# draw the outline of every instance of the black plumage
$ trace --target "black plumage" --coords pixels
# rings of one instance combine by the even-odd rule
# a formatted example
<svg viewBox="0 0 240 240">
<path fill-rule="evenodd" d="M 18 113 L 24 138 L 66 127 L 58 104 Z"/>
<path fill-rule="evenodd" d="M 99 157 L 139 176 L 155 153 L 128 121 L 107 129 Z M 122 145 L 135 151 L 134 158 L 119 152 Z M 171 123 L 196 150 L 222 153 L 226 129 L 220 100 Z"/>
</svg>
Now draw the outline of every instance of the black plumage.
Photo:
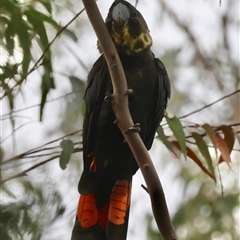
<svg viewBox="0 0 240 240">
<path fill-rule="evenodd" d="M 84 169 L 79 184 L 79 191 L 81 195 L 86 196 L 92 194 L 96 203 L 96 209 L 104 209 L 110 201 L 112 190 L 117 182 L 126 180 L 130 183 L 133 176 L 138 169 L 138 166 L 122 134 L 114 122 L 115 116 L 111 106 L 111 102 L 105 100 L 106 93 L 113 93 L 112 84 L 107 65 L 103 55 L 101 55 L 94 65 L 89 74 L 85 96 L 86 108 L 83 129 L 83 149 Z M 152 40 L 146 23 L 143 17 L 132 5 L 125 1 L 117 0 L 111 6 L 106 20 L 106 24 L 117 50 L 126 76 L 128 88 L 133 90 L 129 97 L 129 108 L 134 123 L 139 123 L 141 128 L 140 135 L 147 149 L 151 148 L 157 128 L 162 120 L 170 93 L 170 85 L 167 73 L 163 64 L 159 59 L 155 58 L 150 48 L 152 44 Z M 106 222 L 106 227 L 102 229 L 102 237 L 99 236 L 99 226 L 92 226 L 88 229 L 82 229 L 84 233 L 95 231 L 98 237 L 92 238 L 78 238 L 83 240 L 92 239 L 114 239 L 110 235 L 117 231 L 120 236 L 126 236 L 129 206 L 128 208 L 123 227 L 117 225 L 117 230 L 113 230 L 114 223 L 108 220 Z M 82 219 L 78 219 L 78 224 L 81 225 Z M 125 231 L 122 235 L 118 232 Z"/>
</svg>

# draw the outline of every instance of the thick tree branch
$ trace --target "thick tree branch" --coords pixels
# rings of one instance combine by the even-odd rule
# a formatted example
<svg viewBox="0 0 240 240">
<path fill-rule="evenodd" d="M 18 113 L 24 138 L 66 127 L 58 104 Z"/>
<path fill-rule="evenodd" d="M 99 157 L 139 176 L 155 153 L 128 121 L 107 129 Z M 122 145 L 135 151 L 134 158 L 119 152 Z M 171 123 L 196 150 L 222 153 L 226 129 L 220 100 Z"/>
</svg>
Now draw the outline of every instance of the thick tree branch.
<svg viewBox="0 0 240 240">
<path fill-rule="evenodd" d="M 164 239 L 165 240 L 176 240 L 177 238 L 173 226 L 172 226 L 165 199 L 164 193 L 159 179 L 150 157 L 138 133 L 131 131 L 125 131 L 134 125 L 128 107 L 128 99 L 126 95 L 127 87 L 125 76 L 119 57 L 102 18 L 97 7 L 95 0 L 82 0 L 89 18 L 97 36 L 102 50 L 108 65 L 113 85 L 112 105 L 116 116 L 118 126 L 122 132 L 134 155 L 145 179 L 151 200 L 154 216 L 160 231 Z"/>
</svg>

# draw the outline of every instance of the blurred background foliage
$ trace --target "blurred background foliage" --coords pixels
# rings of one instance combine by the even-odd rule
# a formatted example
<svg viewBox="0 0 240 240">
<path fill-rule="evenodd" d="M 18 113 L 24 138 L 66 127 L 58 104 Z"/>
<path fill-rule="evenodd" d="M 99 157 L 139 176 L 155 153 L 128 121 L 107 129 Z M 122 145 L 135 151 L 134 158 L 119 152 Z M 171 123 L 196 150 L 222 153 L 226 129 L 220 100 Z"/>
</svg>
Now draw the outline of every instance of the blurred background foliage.
<svg viewBox="0 0 240 240">
<path fill-rule="evenodd" d="M 77 186 L 82 167 L 81 160 L 81 131 L 84 106 L 82 99 L 84 92 L 86 76 L 99 54 L 96 48 L 96 38 L 79 1 L 68 1 L 2 0 L 0 13 L 1 23 L 0 33 L 1 39 L 1 67 L 0 71 L 1 103 L 0 194 L 0 239 L 48 239 L 69 240 L 78 198 Z M 239 118 L 239 51 L 238 30 L 239 18 L 237 12 L 239 1 L 223 0 L 220 7 L 217 1 L 205 1 L 199 0 L 190 3 L 184 0 L 178 2 L 162 0 L 150 3 L 145 0 L 140 0 L 137 6 L 148 22 L 154 40 L 153 51 L 165 64 L 171 80 L 172 96 L 168 109 L 169 117 L 162 124 L 151 153 L 164 187 L 173 222 L 180 240 L 204 239 L 219 240 L 235 240 L 240 237 L 239 174 Z M 143 211 L 142 207 L 149 197 L 143 191 L 133 187 L 133 204 L 129 230 L 129 239 L 161 239 L 151 214 L 150 205 Z M 112 1 L 104 1 L 99 0 L 98 3 L 104 18 Z M 138 172 L 135 181 L 139 184 L 142 180 Z M 194 138 L 192 132 L 197 132 L 201 142 Z M 207 171 L 199 167 L 199 161 Z M 210 178 L 212 173 L 215 177 L 215 182 Z M 202 124 L 208 124 L 209 128 L 204 128 Z M 184 153 L 188 156 L 187 161 L 183 157 Z"/>
</svg>

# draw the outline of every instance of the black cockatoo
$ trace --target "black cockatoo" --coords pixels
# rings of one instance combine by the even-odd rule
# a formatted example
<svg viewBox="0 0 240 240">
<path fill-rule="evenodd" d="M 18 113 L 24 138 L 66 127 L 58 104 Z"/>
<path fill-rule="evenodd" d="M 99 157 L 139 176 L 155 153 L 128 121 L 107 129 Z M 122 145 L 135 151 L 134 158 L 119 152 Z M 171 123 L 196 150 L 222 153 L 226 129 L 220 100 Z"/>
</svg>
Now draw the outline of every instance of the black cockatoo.
<svg viewBox="0 0 240 240">
<path fill-rule="evenodd" d="M 106 101 L 106 93 L 112 93 L 112 84 L 105 58 L 102 54 L 92 67 L 89 74 L 87 86 L 84 99 L 86 104 L 85 115 L 83 127 L 83 149 L 84 169 L 79 184 L 80 199 L 79 201 L 76 219 L 72 234 L 72 240 L 122 240 L 126 239 L 130 202 L 132 177 L 138 169 L 137 163 L 133 156 L 118 127 L 114 124 L 115 116 L 109 101 Z M 147 149 L 150 149 L 157 129 L 164 115 L 164 113 L 170 93 L 170 85 L 168 76 L 165 68 L 163 64 L 159 59 L 155 58 L 151 50 L 152 40 L 148 27 L 142 15 L 136 8 L 126 1 L 120 0 L 115 0 L 110 8 L 105 23 L 118 52 L 126 76 L 128 88 L 133 91 L 129 96 L 129 108 L 134 123 L 139 123 L 141 129 L 139 134 Z"/>
</svg>

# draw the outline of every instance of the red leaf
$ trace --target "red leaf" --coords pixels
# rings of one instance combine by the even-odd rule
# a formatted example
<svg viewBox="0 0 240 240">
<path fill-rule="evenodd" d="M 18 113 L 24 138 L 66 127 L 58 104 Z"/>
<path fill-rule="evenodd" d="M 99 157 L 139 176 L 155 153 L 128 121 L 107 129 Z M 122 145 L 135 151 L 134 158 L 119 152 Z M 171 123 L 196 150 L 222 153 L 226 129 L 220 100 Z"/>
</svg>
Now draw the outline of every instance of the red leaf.
<svg viewBox="0 0 240 240">
<path fill-rule="evenodd" d="M 216 181 L 216 179 L 214 175 L 209 171 L 207 170 L 209 169 L 205 168 L 201 161 L 195 153 L 188 147 L 187 148 L 187 156 L 193 160 L 202 170 L 204 172 L 215 181 Z"/>
<path fill-rule="evenodd" d="M 230 155 L 230 151 L 228 146 L 226 142 L 224 140 L 220 135 L 221 134 L 215 133 L 217 144 L 217 146 L 221 153 L 221 156 L 219 160 L 219 164 L 223 161 L 227 162 L 229 164 L 231 161 Z"/>
<path fill-rule="evenodd" d="M 180 159 L 181 154 L 181 150 L 180 147 L 179 142 L 175 141 L 171 141 L 172 145 L 172 151 L 170 151 L 170 153 L 173 158 Z"/>
<path fill-rule="evenodd" d="M 229 149 L 229 155 L 230 155 L 234 145 L 235 137 L 234 133 L 232 128 L 226 125 L 223 125 L 218 128 L 221 129 L 224 135 L 224 140 L 226 143 Z M 223 156 L 220 156 L 219 163 L 223 162 L 224 161 Z"/>
<path fill-rule="evenodd" d="M 206 133 L 209 137 L 212 143 L 215 150 L 215 154 L 217 158 L 217 145 L 215 133 L 213 128 L 208 124 L 204 124 L 203 126 L 202 124 L 202 127 L 205 131 Z"/>
</svg>

